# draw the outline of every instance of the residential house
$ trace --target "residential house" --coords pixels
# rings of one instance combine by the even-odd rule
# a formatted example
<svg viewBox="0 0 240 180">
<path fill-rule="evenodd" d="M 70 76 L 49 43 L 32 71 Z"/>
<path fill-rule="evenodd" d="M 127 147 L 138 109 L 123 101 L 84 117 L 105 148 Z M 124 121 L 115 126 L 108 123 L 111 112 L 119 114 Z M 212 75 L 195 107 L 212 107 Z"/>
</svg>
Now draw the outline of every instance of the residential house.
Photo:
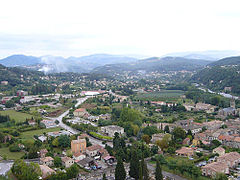
<svg viewBox="0 0 240 180">
<path fill-rule="evenodd" d="M 162 101 L 151 101 L 151 104 L 156 105 L 162 106 L 166 106 L 166 102 Z"/>
<path fill-rule="evenodd" d="M 56 173 L 54 170 L 45 165 L 39 165 L 40 169 L 42 173 L 42 179 L 44 179 L 50 176 L 51 175 Z"/>
<path fill-rule="evenodd" d="M 79 161 L 87 157 L 86 156 L 86 155 L 80 152 L 75 153 L 73 154 L 73 158 L 75 161 Z"/>
<path fill-rule="evenodd" d="M 201 168 L 202 172 L 202 175 L 207 176 L 214 177 L 212 178 L 216 177 L 216 174 L 219 173 L 229 174 L 229 169 L 228 165 L 223 162 L 215 162 L 208 164 L 204 166 Z"/>
<path fill-rule="evenodd" d="M 62 135 L 66 135 L 69 136 L 72 134 L 70 132 L 65 130 L 63 130 L 59 131 L 51 132 L 47 133 L 48 135 L 54 137 L 58 137 Z"/>
<path fill-rule="evenodd" d="M 218 139 L 222 144 L 222 145 L 234 148 L 240 148 L 240 138 L 237 134 L 237 137 L 236 137 L 232 135 L 233 136 L 225 135 L 220 135 L 218 138 Z"/>
<path fill-rule="evenodd" d="M 167 125 L 169 128 L 169 130 L 171 133 L 176 126 L 175 124 L 165 123 L 153 123 L 155 124 L 148 123 L 150 124 L 145 123 L 144 122 L 143 127 L 152 126 L 156 126 L 158 129 L 163 130 L 164 130 Z"/>
<path fill-rule="evenodd" d="M 240 162 L 240 154 L 237 152 L 229 152 L 231 153 L 227 153 L 221 156 L 220 155 L 217 159 L 217 162 L 221 162 L 227 164 L 229 168 L 233 168 L 237 166 Z"/>
<path fill-rule="evenodd" d="M 70 167 L 74 164 L 74 160 L 72 158 L 65 156 L 66 157 L 61 157 L 62 163 L 64 167 L 65 165 L 65 168 L 69 168 Z"/>
<path fill-rule="evenodd" d="M 159 134 L 154 134 L 152 135 L 152 139 L 151 139 L 154 144 L 158 139 L 158 141 L 162 140 L 165 134 L 163 133 L 157 133 Z"/>
<path fill-rule="evenodd" d="M 28 92 L 22 90 L 18 90 L 17 92 L 17 96 L 24 96 L 28 95 Z"/>
<path fill-rule="evenodd" d="M 50 156 L 46 157 L 40 158 L 40 164 L 48 166 L 53 166 L 54 162 L 53 164 L 54 159 L 51 157 Z"/>
<path fill-rule="evenodd" d="M 213 154 L 219 154 L 219 156 L 221 156 L 225 154 L 225 149 L 219 146 L 220 147 L 218 147 L 214 149 L 213 150 Z"/>
<path fill-rule="evenodd" d="M 75 117 L 82 117 L 86 114 L 84 113 L 87 113 L 86 109 L 84 108 L 78 108 L 80 109 L 76 109 L 73 113 Z"/>
<path fill-rule="evenodd" d="M 210 104 L 201 103 L 197 103 L 195 108 L 197 111 L 201 111 L 201 110 L 206 112 L 207 113 L 213 113 L 215 110 L 216 106 L 214 106 Z"/>
<path fill-rule="evenodd" d="M 29 120 L 28 123 L 29 125 L 34 126 L 37 124 L 35 120 Z"/>
<path fill-rule="evenodd" d="M 38 138 L 41 142 L 45 142 L 47 139 L 47 137 L 43 135 L 39 136 Z"/>
<path fill-rule="evenodd" d="M 195 108 L 195 104 L 183 104 L 183 105 L 187 111 L 193 111 Z"/>
<path fill-rule="evenodd" d="M 203 126 L 207 128 L 205 129 L 211 130 L 215 130 L 220 128 L 224 123 L 224 122 L 218 120 L 214 120 L 214 121 L 205 122 L 204 121 Z"/>
<path fill-rule="evenodd" d="M 8 81 L 1 81 L 1 85 L 8 85 Z"/>
<path fill-rule="evenodd" d="M 43 158 L 45 157 L 48 152 L 48 150 L 46 149 L 41 149 L 39 153 L 40 157 Z"/>
<path fill-rule="evenodd" d="M 86 153 L 89 157 L 93 157 L 98 155 L 100 150 L 104 148 L 103 147 L 99 145 L 95 144 L 97 145 L 93 145 L 86 148 Z"/>
<path fill-rule="evenodd" d="M 194 150 L 191 148 L 185 147 L 180 148 L 182 149 L 176 150 L 176 155 L 188 157 L 190 157 L 194 155 Z"/>
<path fill-rule="evenodd" d="M 191 141 L 190 138 L 185 138 L 182 143 L 184 145 L 188 145 L 189 146 Z"/>
<path fill-rule="evenodd" d="M 42 120 L 41 123 L 45 125 L 46 128 L 53 128 L 57 126 L 57 125 L 54 120 L 49 120 L 45 119 L 47 120 Z"/>
<path fill-rule="evenodd" d="M 78 162 L 78 165 L 80 165 L 80 167 L 84 168 L 88 168 L 95 164 L 94 161 L 94 159 L 89 157 L 87 157 L 83 159 Z"/>
<path fill-rule="evenodd" d="M 230 115 L 233 115 L 234 116 L 238 114 L 235 108 L 231 107 L 227 107 L 229 108 L 224 108 L 218 111 L 218 115 L 224 117 L 224 118 Z"/>
<path fill-rule="evenodd" d="M 107 135 L 111 137 L 114 137 L 115 133 L 119 133 L 119 135 L 123 135 L 124 133 L 124 128 L 123 128 L 119 126 L 114 125 L 111 125 L 107 126 L 101 127 L 101 131 Z"/>
<path fill-rule="evenodd" d="M 181 120 L 176 122 L 176 125 L 182 128 L 187 132 L 189 131 L 187 130 L 191 130 L 192 134 L 194 134 L 198 133 L 202 130 L 202 126 L 203 127 L 201 123 L 197 123 L 193 122 L 193 119 L 188 119 L 190 120 Z"/>
<path fill-rule="evenodd" d="M 102 114 L 98 116 L 100 120 L 101 119 L 106 120 L 111 120 L 111 114 L 107 114 L 109 113 L 105 114 Z"/>
</svg>

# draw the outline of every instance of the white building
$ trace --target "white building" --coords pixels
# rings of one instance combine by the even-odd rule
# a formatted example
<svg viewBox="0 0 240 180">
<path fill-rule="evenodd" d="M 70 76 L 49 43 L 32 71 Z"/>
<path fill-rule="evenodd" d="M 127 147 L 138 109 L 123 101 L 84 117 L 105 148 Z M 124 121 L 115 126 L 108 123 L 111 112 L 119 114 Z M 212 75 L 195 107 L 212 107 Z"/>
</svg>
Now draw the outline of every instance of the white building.
<svg viewBox="0 0 240 180">
<path fill-rule="evenodd" d="M 114 135 L 116 132 L 120 134 L 118 135 L 123 135 L 124 133 L 124 128 L 123 128 L 119 126 L 114 125 L 111 125 L 107 126 L 101 127 L 101 131 L 111 137 L 114 137 Z"/>
</svg>

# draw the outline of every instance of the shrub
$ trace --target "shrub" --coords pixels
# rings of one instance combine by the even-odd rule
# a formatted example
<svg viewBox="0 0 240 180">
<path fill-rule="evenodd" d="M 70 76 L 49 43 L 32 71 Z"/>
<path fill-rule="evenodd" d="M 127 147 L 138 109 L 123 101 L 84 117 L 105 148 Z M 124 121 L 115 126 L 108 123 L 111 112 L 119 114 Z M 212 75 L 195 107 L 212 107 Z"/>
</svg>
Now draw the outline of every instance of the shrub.
<svg viewBox="0 0 240 180">
<path fill-rule="evenodd" d="M 106 136 L 101 135 L 94 132 L 89 132 L 89 134 L 95 137 L 101 139 L 110 140 L 114 139 L 112 137 Z"/>
</svg>

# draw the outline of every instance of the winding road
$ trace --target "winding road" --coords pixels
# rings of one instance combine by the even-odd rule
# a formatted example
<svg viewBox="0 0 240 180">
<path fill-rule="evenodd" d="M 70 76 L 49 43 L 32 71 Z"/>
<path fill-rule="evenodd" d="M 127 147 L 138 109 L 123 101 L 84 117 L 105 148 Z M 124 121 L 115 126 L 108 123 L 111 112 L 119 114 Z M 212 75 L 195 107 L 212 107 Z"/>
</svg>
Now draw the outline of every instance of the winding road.
<svg viewBox="0 0 240 180">
<path fill-rule="evenodd" d="M 78 134 L 81 132 L 67 125 L 62 122 L 63 117 L 64 117 L 68 114 L 70 109 L 66 111 L 58 117 L 54 118 L 49 118 L 53 120 L 58 120 L 59 122 L 59 126 L 73 134 Z M 93 144 L 97 144 L 103 146 L 101 147 L 105 147 L 105 144 L 102 144 L 103 141 L 97 139 L 90 136 L 89 139 L 89 141 Z M 87 99 L 91 97 L 92 96 L 85 96 L 87 97 L 77 99 L 77 104 L 76 102 L 75 107 L 77 107 L 87 100 Z M 113 143 L 111 142 L 107 142 L 108 145 L 112 147 L 113 147 Z"/>
</svg>

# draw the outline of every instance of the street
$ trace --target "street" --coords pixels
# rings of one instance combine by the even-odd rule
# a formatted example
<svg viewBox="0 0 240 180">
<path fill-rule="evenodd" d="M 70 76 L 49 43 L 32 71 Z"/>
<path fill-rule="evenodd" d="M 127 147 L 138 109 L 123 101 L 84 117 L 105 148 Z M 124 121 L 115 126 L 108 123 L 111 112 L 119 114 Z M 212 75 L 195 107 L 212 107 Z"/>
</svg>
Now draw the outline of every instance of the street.
<svg viewBox="0 0 240 180">
<path fill-rule="evenodd" d="M 62 118 L 66 116 L 69 112 L 70 109 L 66 111 L 58 117 L 56 118 L 51 118 L 49 119 L 58 120 L 59 122 L 59 126 L 68 131 L 72 133 L 73 134 L 78 134 L 81 132 L 77 130 L 72 128 L 71 127 L 67 125 L 62 122 Z M 100 145 L 104 147 L 106 145 L 101 143 L 104 141 L 102 141 L 97 139 L 90 136 L 89 139 L 89 140 L 92 144 L 96 144 Z M 82 98 L 76 100 L 78 101 L 75 106 L 76 107 L 77 107 L 84 102 L 89 98 L 92 96 L 89 96 Z M 111 142 L 107 142 L 106 144 L 112 147 L 113 147 L 113 143 Z"/>
</svg>

